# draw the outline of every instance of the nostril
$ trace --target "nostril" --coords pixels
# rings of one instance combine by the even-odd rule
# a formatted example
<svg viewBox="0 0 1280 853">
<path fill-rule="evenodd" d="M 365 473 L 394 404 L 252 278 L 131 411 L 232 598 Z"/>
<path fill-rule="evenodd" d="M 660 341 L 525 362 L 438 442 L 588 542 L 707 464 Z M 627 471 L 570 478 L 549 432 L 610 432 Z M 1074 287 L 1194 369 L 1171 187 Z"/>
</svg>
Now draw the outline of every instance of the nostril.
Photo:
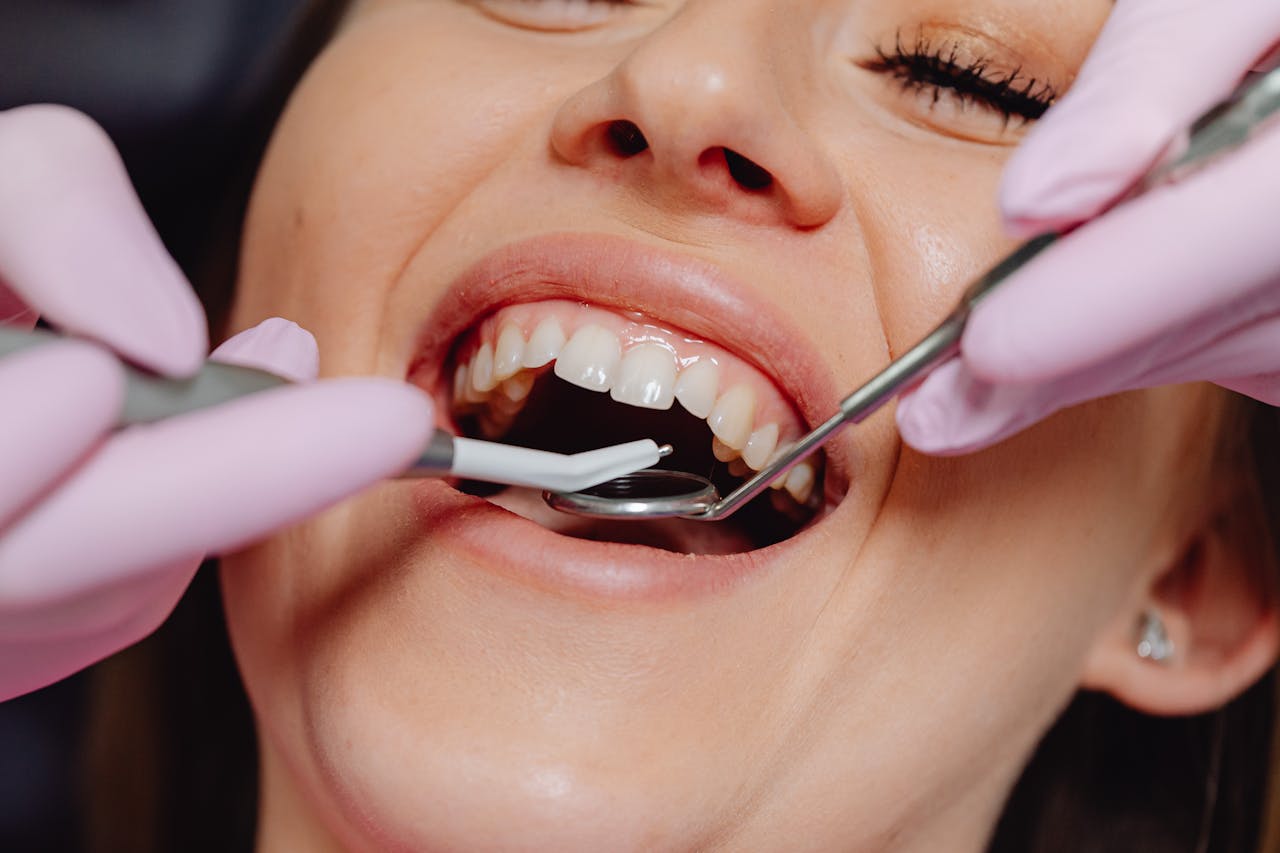
<svg viewBox="0 0 1280 853">
<path fill-rule="evenodd" d="M 769 171 L 733 150 L 725 148 L 723 153 L 728 168 L 731 175 L 740 186 L 749 191 L 759 191 L 767 189 L 773 184 L 773 178 Z"/>
<path fill-rule="evenodd" d="M 614 153 L 624 158 L 629 158 L 646 150 L 649 146 L 647 141 L 639 127 L 631 121 L 623 120 L 616 120 L 609 123 L 606 132 L 606 136 L 609 144 Z"/>
</svg>

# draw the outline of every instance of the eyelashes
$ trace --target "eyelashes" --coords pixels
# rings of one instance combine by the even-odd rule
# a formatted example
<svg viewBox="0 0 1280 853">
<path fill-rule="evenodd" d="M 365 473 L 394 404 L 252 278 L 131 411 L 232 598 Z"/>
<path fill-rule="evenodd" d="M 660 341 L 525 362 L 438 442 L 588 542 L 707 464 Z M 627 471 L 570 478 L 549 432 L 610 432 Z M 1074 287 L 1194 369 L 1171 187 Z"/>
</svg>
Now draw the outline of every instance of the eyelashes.
<svg viewBox="0 0 1280 853">
<path fill-rule="evenodd" d="M 960 45 L 954 42 L 933 43 L 922 34 L 909 45 L 905 44 L 899 31 L 892 49 L 876 48 L 876 58 L 856 63 L 863 69 L 892 76 L 900 81 L 904 89 L 923 93 L 931 97 L 934 105 L 944 98 L 954 98 L 961 106 L 978 105 L 1003 117 L 1006 123 L 1017 120 L 1024 124 L 1039 119 L 1055 102 L 1058 94 L 1053 87 L 1025 74 L 1018 67 L 1010 71 L 993 69 L 991 60 L 978 57 L 962 59 Z"/>
<path fill-rule="evenodd" d="M 907 42 L 899 28 L 891 47 L 877 47 L 872 58 L 852 61 L 858 67 L 898 81 L 903 91 L 921 95 L 925 102 L 916 108 L 931 111 L 943 103 L 952 109 L 946 118 L 937 117 L 932 121 L 948 126 L 958 123 L 972 131 L 979 115 L 988 116 L 983 128 L 976 128 L 978 137 L 991 137 L 991 119 L 1002 119 L 1004 130 L 1012 123 L 1023 125 L 1041 118 L 1059 96 L 1054 86 L 1023 72 L 1020 66 L 1009 69 L 1009 63 L 986 57 L 981 46 L 955 37 L 932 38 L 923 31 Z M 463 0 L 490 17 L 517 28 L 552 33 L 570 33 L 595 29 L 623 19 L 626 13 L 640 7 L 654 6 L 653 0 Z M 971 106 L 982 110 L 969 120 L 959 116 Z"/>
</svg>

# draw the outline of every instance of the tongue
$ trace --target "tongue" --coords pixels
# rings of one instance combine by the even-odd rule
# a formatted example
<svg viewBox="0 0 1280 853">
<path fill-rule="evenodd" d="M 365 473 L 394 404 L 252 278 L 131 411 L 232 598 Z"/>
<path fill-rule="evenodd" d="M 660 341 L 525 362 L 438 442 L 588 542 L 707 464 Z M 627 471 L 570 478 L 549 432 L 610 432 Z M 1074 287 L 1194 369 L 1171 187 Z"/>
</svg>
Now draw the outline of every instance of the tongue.
<svg viewBox="0 0 1280 853">
<path fill-rule="evenodd" d="M 585 540 L 643 545 L 677 553 L 700 555 L 716 555 L 741 553 L 758 547 L 731 522 L 704 522 L 681 519 L 671 519 L 644 521 L 605 521 L 578 517 L 556 511 L 547 506 L 537 491 L 519 488 L 510 488 L 488 498 L 490 502 L 559 534 Z"/>
</svg>

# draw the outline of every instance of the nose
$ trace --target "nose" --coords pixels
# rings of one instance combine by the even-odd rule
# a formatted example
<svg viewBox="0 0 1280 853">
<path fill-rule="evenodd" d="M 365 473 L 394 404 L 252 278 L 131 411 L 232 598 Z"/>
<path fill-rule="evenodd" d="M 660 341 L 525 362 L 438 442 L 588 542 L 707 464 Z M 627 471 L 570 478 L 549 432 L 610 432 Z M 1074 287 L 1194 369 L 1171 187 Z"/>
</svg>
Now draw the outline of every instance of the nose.
<svg viewBox="0 0 1280 853">
<path fill-rule="evenodd" d="M 804 71 L 778 42 L 774 6 L 743 0 L 691 0 L 678 14 L 646 36 L 603 78 L 574 93 L 558 110 L 552 128 L 552 147 L 563 161 L 632 185 L 647 198 L 667 208 L 693 208 L 754 221 L 769 221 L 807 229 L 820 227 L 836 215 L 846 194 L 839 173 L 813 136 L 804 130 L 787 107 L 784 93 L 803 83 Z"/>
</svg>

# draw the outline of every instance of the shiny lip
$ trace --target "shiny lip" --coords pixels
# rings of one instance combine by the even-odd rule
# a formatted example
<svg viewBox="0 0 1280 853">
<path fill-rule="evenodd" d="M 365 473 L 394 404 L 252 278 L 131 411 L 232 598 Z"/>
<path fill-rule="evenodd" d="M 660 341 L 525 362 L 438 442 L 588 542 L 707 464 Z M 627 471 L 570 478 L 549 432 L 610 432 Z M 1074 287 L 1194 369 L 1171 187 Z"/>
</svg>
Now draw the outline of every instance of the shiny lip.
<svg viewBox="0 0 1280 853">
<path fill-rule="evenodd" d="M 552 299 L 571 299 L 617 310 L 638 313 L 659 322 L 666 322 L 727 349 L 768 375 L 794 405 L 809 429 L 830 417 L 842 399 L 820 353 L 804 333 L 772 305 L 710 263 L 610 235 L 555 234 L 510 244 L 489 254 L 458 277 L 425 320 L 406 373 L 430 394 L 443 387 L 441 373 L 460 335 L 484 317 L 508 305 Z M 826 445 L 828 494 L 842 495 L 847 489 L 847 454 L 839 438 Z"/>
<path fill-rule="evenodd" d="M 443 366 L 459 336 L 486 315 L 504 306 L 552 298 L 573 299 L 617 310 L 637 312 L 724 346 L 762 370 L 784 389 L 807 423 L 814 424 L 836 410 L 836 385 L 815 345 L 773 306 L 711 264 L 614 236 L 557 234 L 514 243 L 493 252 L 458 277 L 425 321 L 408 362 L 408 374 L 431 394 L 440 389 Z M 597 601 L 661 602 L 721 592 L 782 565 L 786 557 L 847 506 L 835 506 L 847 491 L 848 439 L 827 444 L 826 491 L 829 508 L 825 517 L 783 542 L 748 552 L 693 557 L 639 545 L 588 541 L 560 535 L 482 499 L 459 492 L 443 482 L 428 480 L 406 484 L 423 527 L 445 538 L 438 544 L 517 582 L 557 594 Z"/>
</svg>

